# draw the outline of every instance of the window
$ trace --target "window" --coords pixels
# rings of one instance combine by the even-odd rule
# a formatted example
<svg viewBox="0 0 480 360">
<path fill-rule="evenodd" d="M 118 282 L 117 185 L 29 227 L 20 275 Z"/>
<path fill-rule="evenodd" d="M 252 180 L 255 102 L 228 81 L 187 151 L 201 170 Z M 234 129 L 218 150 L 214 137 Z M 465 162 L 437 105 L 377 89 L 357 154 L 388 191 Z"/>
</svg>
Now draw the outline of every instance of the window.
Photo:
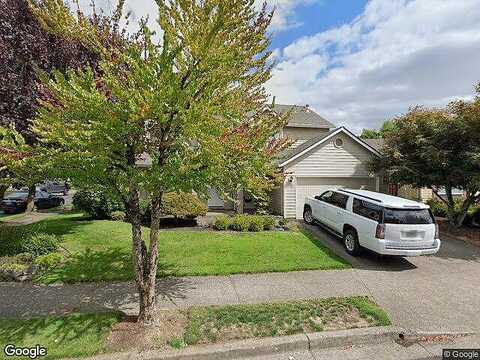
<svg viewBox="0 0 480 360">
<path fill-rule="evenodd" d="M 340 193 L 334 192 L 329 202 L 331 204 L 335 206 L 339 207 L 343 209 L 346 209 L 346 205 L 348 200 L 348 196 L 344 194 Z"/>
<path fill-rule="evenodd" d="M 353 205 L 353 211 L 354 213 L 367 218 L 378 222 L 382 222 L 382 217 L 383 209 L 382 207 L 364 200 L 359 200 L 361 199 L 354 198 Z"/>
<path fill-rule="evenodd" d="M 391 224 L 434 224 L 434 219 L 431 213 L 428 209 L 395 209 L 385 208 L 384 213 L 384 222 Z"/>
<path fill-rule="evenodd" d="M 333 196 L 333 192 L 331 191 L 326 191 L 328 192 L 323 193 L 318 199 L 325 202 L 329 203 L 332 196 Z"/>
<path fill-rule="evenodd" d="M 343 139 L 340 138 L 336 138 L 334 141 L 335 148 L 336 147 L 342 147 L 343 145 Z"/>
</svg>

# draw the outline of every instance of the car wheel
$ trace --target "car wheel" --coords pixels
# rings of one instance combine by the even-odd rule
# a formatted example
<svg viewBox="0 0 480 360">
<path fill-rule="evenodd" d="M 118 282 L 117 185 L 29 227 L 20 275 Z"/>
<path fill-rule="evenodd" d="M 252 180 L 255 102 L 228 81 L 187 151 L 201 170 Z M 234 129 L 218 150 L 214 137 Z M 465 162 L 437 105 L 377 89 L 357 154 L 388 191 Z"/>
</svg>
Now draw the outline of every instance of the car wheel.
<svg viewBox="0 0 480 360">
<path fill-rule="evenodd" d="M 355 230 L 351 229 L 349 229 L 344 232 L 343 239 L 345 248 L 347 252 L 348 253 L 353 256 L 357 256 L 360 254 L 362 249 L 360 245 L 358 240 L 358 236 Z"/>
<path fill-rule="evenodd" d="M 308 206 L 307 205 L 304 209 L 303 218 L 306 223 L 311 225 L 312 224 L 314 223 L 314 220 L 311 208 Z"/>
</svg>

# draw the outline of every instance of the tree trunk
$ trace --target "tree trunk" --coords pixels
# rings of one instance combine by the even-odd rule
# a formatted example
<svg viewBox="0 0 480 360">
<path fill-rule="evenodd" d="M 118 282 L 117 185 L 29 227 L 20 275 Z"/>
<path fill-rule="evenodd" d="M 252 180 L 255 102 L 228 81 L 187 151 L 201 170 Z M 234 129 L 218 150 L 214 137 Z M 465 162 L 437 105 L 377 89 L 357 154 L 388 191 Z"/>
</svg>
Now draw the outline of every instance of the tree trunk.
<svg viewBox="0 0 480 360">
<path fill-rule="evenodd" d="M 145 272 L 143 302 L 139 316 L 139 321 L 146 323 L 153 323 L 155 315 L 156 291 L 156 280 L 158 257 L 158 244 L 160 220 L 161 194 L 153 197 L 151 203 L 151 215 L 150 238 L 150 247 L 148 257 L 148 271 Z"/>
<path fill-rule="evenodd" d="M 464 201 L 460 210 L 456 215 L 454 223 L 455 227 L 457 227 L 458 228 L 462 226 L 464 222 L 469 209 L 475 199 L 475 197 L 468 194 L 466 199 Z"/>
<path fill-rule="evenodd" d="M 130 198 L 128 206 L 129 217 L 132 228 L 132 233 L 134 260 L 135 276 L 139 298 L 139 309 L 138 322 L 145 324 L 150 324 L 154 322 L 155 312 L 156 290 L 156 279 L 158 252 L 158 243 L 160 216 L 161 194 L 152 199 L 151 214 L 150 248 L 147 252 L 147 247 L 142 238 L 141 223 L 141 215 L 139 202 L 139 191 L 132 187 L 130 190 Z"/>
<path fill-rule="evenodd" d="M 27 203 L 25 213 L 28 214 L 34 211 L 34 204 L 36 188 L 36 185 L 33 185 L 29 187 L 29 189 L 27 199 Z"/>
<path fill-rule="evenodd" d="M 8 189 L 8 185 L 6 185 L 0 184 L 0 200 L 2 200 L 4 196 L 7 189 Z"/>
<path fill-rule="evenodd" d="M 445 186 L 445 190 L 447 199 L 447 213 L 448 219 L 451 224 L 455 225 L 456 221 L 455 201 L 454 201 L 452 193 L 452 188 L 450 185 L 446 185 L 448 186 Z"/>
</svg>

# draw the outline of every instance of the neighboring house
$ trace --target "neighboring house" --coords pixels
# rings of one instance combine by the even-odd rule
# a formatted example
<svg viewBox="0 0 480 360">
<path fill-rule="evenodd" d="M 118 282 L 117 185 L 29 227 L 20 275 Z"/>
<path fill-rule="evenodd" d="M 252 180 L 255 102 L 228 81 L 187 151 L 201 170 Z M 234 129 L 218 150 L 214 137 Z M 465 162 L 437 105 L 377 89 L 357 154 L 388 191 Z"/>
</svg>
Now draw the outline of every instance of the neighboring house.
<svg viewBox="0 0 480 360">
<path fill-rule="evenodd" d="M 378 152 L 376 148 L 358 137 L 344 127 L 337 128 L 331 123 L 306 106 L 275 105 L 275 110 L 281 113 L 292 110 L 291 119 L 281 132 L 280 136 L 292 139 L 295 143 L 277 159 L 277 164 L 282 170 L 285 176 L 283 184 L 271 193 L 271 209 L 273 213 L 289 218 L 302 218 L 305 197 L 318 195 L 327 188 L 336 187 L 344 187 L 386 192 L 388 187 L 382 182 L 382 178 L 369 172 L 367 164 L 372 156 L 377 156 Z M 208 205 L 214 209 L 231 209 L 234 205 L 229 201 L 223 201 L 212 189 Z M 245 199 L 244 210 L 254 209 L 254 201 L 247 196 Z"/>
</svg>

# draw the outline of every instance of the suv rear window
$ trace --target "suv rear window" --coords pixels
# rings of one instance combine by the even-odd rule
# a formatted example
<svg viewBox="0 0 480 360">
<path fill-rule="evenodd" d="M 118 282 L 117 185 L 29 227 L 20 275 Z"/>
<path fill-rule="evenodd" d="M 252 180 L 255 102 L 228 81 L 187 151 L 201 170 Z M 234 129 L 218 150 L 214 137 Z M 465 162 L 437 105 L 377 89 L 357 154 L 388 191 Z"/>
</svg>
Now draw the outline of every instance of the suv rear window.
<svg viewBox="0 0 480 360">
<path fill-rule="evenodd" d="M 385 208 L 384 213 L 384 222 L 392 224 L 432 224 L 435 222 L 433 217 L 429 209 L 397 209 Z"/>
</svg>

